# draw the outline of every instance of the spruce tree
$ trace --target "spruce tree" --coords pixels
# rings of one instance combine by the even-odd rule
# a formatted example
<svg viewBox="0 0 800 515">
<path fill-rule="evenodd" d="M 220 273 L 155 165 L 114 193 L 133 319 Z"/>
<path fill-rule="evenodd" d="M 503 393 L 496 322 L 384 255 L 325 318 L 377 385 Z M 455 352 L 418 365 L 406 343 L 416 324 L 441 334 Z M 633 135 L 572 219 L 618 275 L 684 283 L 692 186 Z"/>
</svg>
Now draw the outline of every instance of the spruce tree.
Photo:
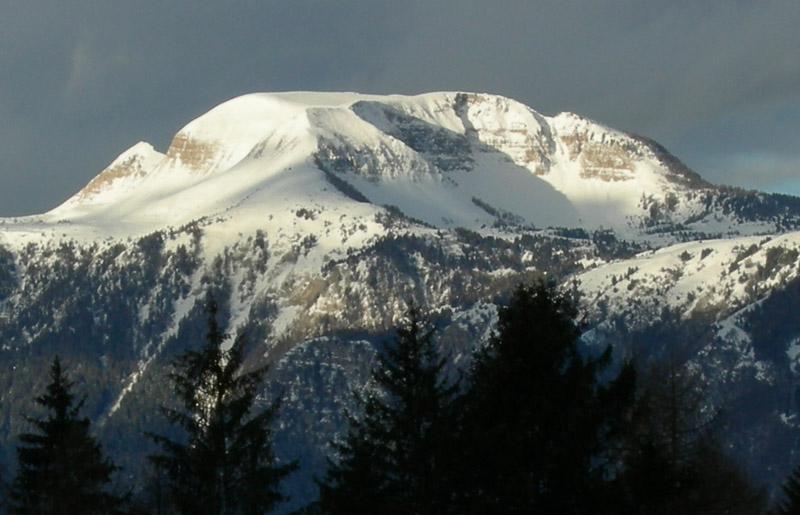
<svg viewBox="0 0 800 515">
<path fill-rule="evenodd" d="M 104 514 L 116 512 L 122 502 L 121 498 L 109 492 L 111 475 L 117 468 L 104 456 L 100 444 L 90 435 L 88 418 L 79 416 L 83 401 L 77 401 L 72 391 L 73 384 L 62 369 L 60 361 L 57 356 L 50 367 L 50 381 L 45 393 L 35 399 L 36 403 L 50 412 L 45 418 L 26 418 L 38 431 L 19 435 L 21 443 L 17 448 L 18 470 L 11 486 L 9 508 L 10 513 L 21 514 L 60 514 L 71 513 Z"/>
<path fill-rule="evenodd" d="M 349 428 L 343 440 L 331 443 L 338 456 L 329 460 L 329 468 L 323 481 L 319 482 L 320 490 L 319 508 L 326 513 L 335 514 L 370 513 L 437 514 L 445 512 L 450 500 L 445 482 L 447 475 L 443 469 L 448 438 L 446 427 L 448 408 L 456 388 L 446 381 L 444 372 L 445 360 L 439 357 L 434 339 L 434 329 L 412 303 L 392 342 L 384 342 L 372 375 L 372 389 L 365 395 L 355 394 L 362 411 L 360 416 L 349 415 Z"/>
<path fill-rule="evenodd" d="M 273 453 L 270 426 L 279 410 L 279 402 L 275 401 L 260 413 L 252 414 L 257 394 L 267 370 L 266 366 L 242 373 L 245 339 L 242 335 L 236 338 L 229 350 L 222 350 L 226 335 L 221 331 L 216 320 L 217 302 L 210 296 L 206 302 L 208 329 L 204 346 L 198 351 L 187 351 L 175 360 L 170 378 L 183 409 L 161 408 L 168 421 L 183 430 L 186 439 L 178 441 L 162 435 L 148 434 L 162 449 L 162 454 L 150 456 L 152 463 L 166 475 L 166 488 L 174 509 L 186 514 L 260 514 L 268 512 L 284 499 L 279 490 L 280 481 L 296 467 L 296 463 L 278 464 Z"/>
<path fill-rule="evenodd" d="M 598 357 L 583 357 L 578 346 L 580 330 L 576 322 L 577 310 L 571 299 L 557 290 L 553 284 L 539 282 L 529 286 L 521 285 L 513 292 L 509 304 L 499 310 L 497 331 L 483 349 L 476 354 L 468 378 L 468 389 L 461 401 L 458 437 L 462 452 L 457 502 L 462 513 L 553 513 L 568 514 L 601 513 L 608 498 L 608 441 L 620 427 L 622 416 L 632 400 L 634 380 L 628 372 L 606 386 L 599 384 L 598 376 L 610 363 L 610 347 Z"/>
</svg>

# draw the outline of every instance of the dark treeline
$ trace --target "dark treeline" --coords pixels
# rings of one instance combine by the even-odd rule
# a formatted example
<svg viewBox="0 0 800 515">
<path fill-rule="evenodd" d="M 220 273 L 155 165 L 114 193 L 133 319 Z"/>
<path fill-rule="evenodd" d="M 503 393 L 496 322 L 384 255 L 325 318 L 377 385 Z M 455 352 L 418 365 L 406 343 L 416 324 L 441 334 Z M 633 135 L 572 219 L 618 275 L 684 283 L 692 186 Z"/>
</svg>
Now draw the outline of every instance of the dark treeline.
<svg viewBox="0 0 800 515">
<path fill-rule="evenodd" d="M 706 416 L 701 392 L 694 376 L 674 366 L 652 366 L 640 372 L 629 362 L 611 379 L 599 380 L 609 375 L 611 348 L 592 357 L 580 352 L 575 305 L 551 285 L 540 283 L 515 289 L 508 306 L 500 309 L 497 332 L 475 356 L 471 367 L 458 382 L 449 382 L 442 359 L 435 350 L 434 332 L 415 307 L 410 307 L 394 341 L 385 344 L 373 374 L 373 389 L 357 396 L 362 412 L 350 415 L 350 426 L 344 438 L 336 442 L 327 474 L 319 481 L 320 499 L 306 511 L 313 513 L 355 513 L 480 514 L 493 513 L 596 514 L 765 514 L 765 497 L 722 452 L 714 432 L 714 416 Z"/>
<path fill-rule="evenodd" d="M 317 481 L 320 496 L 301 511 L 308 514 L 498 514 L 509 513 L 576 514 L 800 514 L 800 467 L 786 481 L 783 497 L 769 513 L 764 493 L 726 456 L 719 441 L 717 417 L 706 409 L 699 377 L 672 363 L 613 367 L 610 347 L 595 356 L 581 351 L 575 303 L 548 283 L 517 287 L 507 306 L 500 308 L 497 330 L 473 357 L 472 365 L 456 378 L 446 356 L 439 354 L 435 329 L 420 308 L 411 303 L 392 340 L 381 345 L 369 385 L 353 393 L 356 401 L 343 436 L 332 439 L 327 471 Z M 160 451 L 150 457 L 150 472 L 129 492 L 113 482 L 117 469 L 91 434 L 89 420 L 79 414 L 83 403 L 72 391 L 73 384 L 56 357 L 45 392 L 34 400 L 48 413 L 44 418 L 28 418 L 32 432 L 19 435 L 16 472 L 3 487 L 3 508 L 11 514 L 128 513 L 257 514 L 272 512 L 282 501 L 280 482 L 297 468 L 297 462 L 279 463 L 272 452 L 272 425 L 280 411 L 280 398 L 257 410 L 266 367 L 244 367 L 245 337 L 235 337 L 229 349 L 217 323 L 216 302 L 209 296 L 206 309 L 208 325 L 203 347 L 179 355 L 169 375 L 176 401 L 161 410 L 175 431 L 169 434 L 147 434 Z"/>
</svg>

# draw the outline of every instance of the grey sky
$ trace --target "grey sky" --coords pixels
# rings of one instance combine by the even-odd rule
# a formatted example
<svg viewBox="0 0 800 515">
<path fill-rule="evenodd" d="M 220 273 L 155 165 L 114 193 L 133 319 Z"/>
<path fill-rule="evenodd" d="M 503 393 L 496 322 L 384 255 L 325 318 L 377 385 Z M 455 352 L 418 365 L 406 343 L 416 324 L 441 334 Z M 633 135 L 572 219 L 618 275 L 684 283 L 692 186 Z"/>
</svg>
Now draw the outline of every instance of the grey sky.
<svg viewBox="0 0 800 515">
<path fill-rule="evenodd" d="M 546 115 L 569 110 L 615 127 L 653 137 L 710 181 L 800 195 L 800 2 L 723 0 L 652 2 L 636 0 L 485 1 L 440 0 L 389 2 L 384 0 L 276 1 L 119 2 L 75 0 L 68 2 L 0 0 L 0 217 L 44 212 L 69 197 L 124 150 L 142 139 L 164 152 L 172 135 L 187 122 L 222 101 L 246 92 L 293 90 L 346 90 L 375 93 L 417 93 L 436 90 L 465 90 L 502 94 L 520 100 Z"/>
</svg>

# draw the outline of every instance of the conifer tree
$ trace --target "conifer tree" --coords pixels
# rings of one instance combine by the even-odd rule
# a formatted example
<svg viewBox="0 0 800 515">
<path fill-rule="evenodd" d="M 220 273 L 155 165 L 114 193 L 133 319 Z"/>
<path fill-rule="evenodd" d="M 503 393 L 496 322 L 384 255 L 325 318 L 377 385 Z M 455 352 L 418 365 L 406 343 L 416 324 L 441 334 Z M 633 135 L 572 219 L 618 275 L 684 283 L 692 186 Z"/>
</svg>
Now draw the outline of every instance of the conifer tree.
<svg viewBox="0 0 800 515">
<path fill-rule="evenodd" d="M 244 336 L 237 337 L 228 351 L 222 348 L 226 336 L 217 325 L 217 302 L 209 296 L 206 302 L 208 329 L 204 346 L 198 351 L 187 351 L 173 363 L 172 382 L 183 409 L 161 408 L 169 422 L 183 430 L 186 439 L 180 441 L 161 435 L 148 434 L 162 449 L 162 454 L 151 456 L 152 463 L 165 473 L 167 489 L 174 509 L 186 514 L 260 514 L 268 512 L 284 499 L 278 488 L 282 479 L 296 468 L 296 463 L 278 464 L 273 453 L 270 426 L 279 408 L 278 400 L 259 413 L 252 414 L 257 394 L 268 367 L 261 367 L 248 372 L 242 372 L 245 342 Z"/>
<path fill-rule="evenodd" d="M 687 373 L 670 360 L 651 365 L 640 375 L 637 396 L 629 427 L 629 442 L 620 476 L 629 497 L 629 503 L 637 513 L 669 513 L 676 510 L 688 510 L 686 503 L 697 482 L 696 471 L 696 462 L 703 449 L 712 442 L 711 428 L 718 414 L 705 412 L 702 408 L 705 396 L 696 376 Z"/>
<path fill-rule="evenodd" d="M 707 408 L 705 387 L 699 375 L 670 361 L 651 365 L 640 377 L 639 389 L 628 427 L 628 444 L 622 459 L 622 467 L 618 475 L 618 483 L 625 495 L 619 504 L 627 507 L 622 513 L 655 515 L 676 513 L 711 515 L 715 514 L 744 515 L 762 513 L 765 503 L 763 491 L 752 484 L 739 468 L 724 452 L 715 430 L 719 425 L 719 412 Z"/>
<path fill-rule="evenodd" d="M 789 474 L 781 488 L 785 497 L 780 503 L 776 511 L 776 515 L 800 515 L 800 465 Z"/>
<path fill-rule="evenodd" d="M 630 373 L 622 374 L 608 386 L 599 385 L 598 375 L 610 362 L 610 347 L 600 357 L 583 357 L 578 347 L 580 331 L 576 321 L 577 311 L 571 299 L 556 290 L 554 285 L 539 282 L 529 286 L 520 285 L 513 293 L 508 305 L 499 311 L 497 331 L 484 349 L 477 353 L 468 377 L 468 389 L 462 400 L 459 439 L 462 452 L 459 483 L 462 487 L 457 500 L 463 513 L 551 513 L 568 514 L 601 513 L 606 492 L 607 441 L 620 426 L 623 412 L 631 402 L 634 382 Z"/>
<path fill-rule="evenodd" d="M 45 418 L 26 418 L 38 431 L 19 435 L 21 443 L 17 448 L 18 470 L 11 486 L 9 512 L 16 514 L 54 514 L 75 513 L 98 514 L 115 513 L 123 500 L 108 491 L 112 473 L 117 469 L 103 454 L 101 447 L 89 433 L 89 419 L 79 415 L 83 401 L 76 401 L 75 396 L 72 392 L 73 382 L 69 380 L 61 366 L 60 360 L 57 356 L 50 367 L 50 382 L 44 394 L 36 398 L 36 403 L 50 412 Z"/>
<path fill-rule="evenodd" d="M 323 512 L 332 514 L 373 513 L 434 514 L 445 513 L 450 500 L 444 482 L 443 455 L 447 437 L 446 425 L 448 408 L 455 389 L 444 377 L 445 360 L 439 358 L 434 340 L 434 330 L 417 307 L 411 304 L 391 343 L 385 341 L 372 374 L 373 388 L 365 396 L 355 395 L 362 410 L 360 416 L 349 415 L 349 429 L 343 440 L 332 444 L 339 456 L 329 460 L 329 470 L 320 485 L 320 507 Z"/>
</svg>

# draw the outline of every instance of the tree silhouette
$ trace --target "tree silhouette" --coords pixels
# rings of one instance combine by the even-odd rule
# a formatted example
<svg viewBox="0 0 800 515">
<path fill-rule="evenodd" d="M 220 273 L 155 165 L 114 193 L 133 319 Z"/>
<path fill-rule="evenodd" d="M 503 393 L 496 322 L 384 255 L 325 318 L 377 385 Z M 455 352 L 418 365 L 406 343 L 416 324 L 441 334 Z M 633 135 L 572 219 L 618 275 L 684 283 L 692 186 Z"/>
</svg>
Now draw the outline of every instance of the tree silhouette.
<svg viewBox="0 0 800 515">
<path fill-rule="evenodd" d="M 338 456 L 329 460 L 329 468 L 324 480 L 320 482 L 320 507 L 324 513 L 401 513 L 405 514 L 444 513 L 449 501 L 444 482 L 446 475 L 441 457 L 447 443 L 446 426 L 448 406 L 456 388 L 448 384 L 442 371 L 446 361 L 439 358 L 433 337 L 434 330 L 417 308 L 411 303 L 391 343 L 385 341 L 372 374 L 373 387 L 365 396 L 357 394 L 356 399 L 362 408 L 360 416 L 349 415 L 349 429 L 343 440 L 332 444 Z"/>
<path fill-rule="evenodd" d="M 497 330 L 486 347 L 477 354 L 468 378 L 468 390 L 462 400 L 459 436 L 462 455 L 458 483 L 461 487 L 457 500 L 463 513 L 553 513 L 568 514 L 601 513 L 607 497 L 608 441 L 620 427 L 622 416 L 633 398 L 634 378 L 629 369 L 605 387 L 598 382 L 598 375 L 610 364 L 611 352 L 609 347 L 598 357 L 583 357 L 578 346 L 580 330 L 576 322 L 577 311 L 571 299 L 556 290 L 555 286 L 541 281 L 530 286 L 520 285 L 513 293 L 508 306 L 500 309 Z"/>
<path fill-rule="evenodd" d="M 781 487 L 785 498 L 778 504 L 776 511 L 776 515 L 800 515 L 800 466 L 794 468 Z"/>
<path fill-rule="evenodd" d="M 672 361 L 652 364 L 640 377 L 636 401 L 628 425 L 627 448 L 622 459 L 623 464 L 619 474 L 619 482 L 624 493 L 621 505 L 627 506 L 621 513 L 656 515 L 677 513 L 690 514 L 715 514 L 744 515 L 761 513 L 765 505 L 764 492 L 753 485 L 730 458 L 726 456 L 716 434 L 719 424 L 719 411 L 709 409 L 706 400 L 706 388 L 699 374 Z"/>
<path fill-rule="evenodd" d="M 108 491 L 112 473 L 117 469 L 103 454 L 101 447 L 89 433 L 90 420 L 78 416 L 84 401 L 77 402 L 72 392 L 73 382 L 69 380 L 61 366 L 60 360 L 56 356 L 50 368 L 50 381 L 44 394 L 36 398 L 36 403 L 51 412 L 44 418 L 25 418 L 39 431 L 19 435 L 20 444 L 17 448 L 19 468 L 11 486 L 9 508 L 11 513 L 25 514 L 102 513 L 114 513 L 120 507 L 122 499 Z"/>
<path fill-rule="evenodd" d="M 280 481 L 296 467 L 296 463 L 278 465 L 272 450 L 270 425 L 277 414 L 279 403 L 275 401 L 260 413 L 250 416 L 267 367 L 263 367 L 247 372 L 241 372 L 245 340 L 241 335 L 236 338 L 229 350 L 222 350 L 226 335 L 220 331 L 216 318 L 217 302 L 209 296 L 206 302 L 208 325 L 205 345 L 198 351 L 187 351 L 174 362 L 170 378 L 183 409 L 161 408 L 169 422 L 183 430 L 186 440 L 178 441 L 162 435 L 147 434 L 162 448 L 163 453 L 150 457 L 153 464 L 164 472 L 167 491 L 174 508 L 182 513 L 203 514 L 259 514 L 268 512 L 284 499 L 278 489 Z"/>
</svg>

